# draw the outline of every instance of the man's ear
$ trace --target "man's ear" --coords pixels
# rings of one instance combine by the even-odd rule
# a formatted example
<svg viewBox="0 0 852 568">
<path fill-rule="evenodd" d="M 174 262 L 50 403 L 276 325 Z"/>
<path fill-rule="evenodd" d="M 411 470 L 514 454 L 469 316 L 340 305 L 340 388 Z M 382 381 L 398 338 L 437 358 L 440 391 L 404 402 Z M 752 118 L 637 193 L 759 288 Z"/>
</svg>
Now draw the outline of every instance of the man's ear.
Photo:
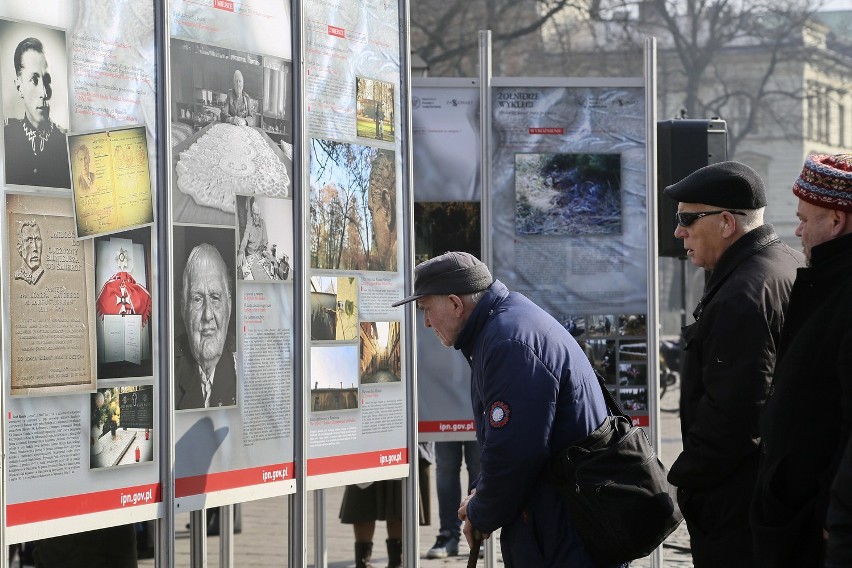
<svg viewBox="0 0 852 568">
<path fill-rule="evenodd" d="M 21 80 L 19 76 L 15 76 L 17 77 L 14 80 L 14 82 L 16 89 L 19 93 L 19 94 L 23 99 L 23 94 L 21 91 Z"/>
<path fill-rule="evenodd" d="M 737 224 L 736 226 L 737 221 L 734 215 L 725 211 L 721 216 L 721 225 L 722 237 L 726 239 L 732 236 L 736 232 Z"/>
<path fill-rule="evenodd" d="M 832 219 L 831 234 L 833 238 L 835 238 L 852 232 L 852 214 L 839 210 L 831 210 Z"/>
<path fill-rule="evenodd" d="M 453 304 L 453 311 L 456 316 L 461 316 L 464 311 L 464 303 L 461 297 L 454 294 L 447 296 Z"/>
</svg>

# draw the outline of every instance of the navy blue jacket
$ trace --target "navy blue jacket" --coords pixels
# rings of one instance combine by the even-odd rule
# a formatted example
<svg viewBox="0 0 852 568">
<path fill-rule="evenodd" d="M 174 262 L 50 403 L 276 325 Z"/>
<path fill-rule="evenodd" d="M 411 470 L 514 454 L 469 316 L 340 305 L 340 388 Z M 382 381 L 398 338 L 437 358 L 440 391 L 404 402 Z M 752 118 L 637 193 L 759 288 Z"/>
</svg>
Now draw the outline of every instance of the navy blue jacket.
<svg viewBox="0 0 852 568">
<path fill-rule="evenodd" d="M 585 437 L 602 424 L 608 413 L 598 381 L 585 354 L 570 333 L 550 315 L 519 293 L 512 293 L 499 281 L 495 281 L 479 302 L 458 337 L 454 347 L 463 352 L 472 368 L 471 394 L 474 418 L 480 451 L 481 472 L 475 483 L 476 495 L 469 501 L 467 512 L 474 527 L 487 534 L 502 526 L 501 548 L 506 568 L 583 567 L 595 566 L 575 532 L 568 513 L 555 488 L 545 480 L 545 471 L 552 457 L 562 448 Z"/>
</svg>

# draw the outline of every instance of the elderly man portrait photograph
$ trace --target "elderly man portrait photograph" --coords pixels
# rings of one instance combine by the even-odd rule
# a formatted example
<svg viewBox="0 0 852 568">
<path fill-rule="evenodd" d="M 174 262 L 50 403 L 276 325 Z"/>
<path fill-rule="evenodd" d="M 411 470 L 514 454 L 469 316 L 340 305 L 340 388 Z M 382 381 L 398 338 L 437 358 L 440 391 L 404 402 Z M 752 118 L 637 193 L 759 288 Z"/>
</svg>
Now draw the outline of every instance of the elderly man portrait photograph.
<svg viewBox="0 0 852 568">
<path fill-rule="evenodd" d="M 182 275 L 182 285 L 180 293 L 180 312 L 186 333 L 176 338 L 175 353 L 175 409 L 180 410 L 236 406 L 236 378 L 235 339 L 232 324 L 233 291 L 231 280 L 233 261 L 229 265 L 224 259 L 218 248 L 207 242 L 202 242 L 193 248 L 189 254 Z"/>
<path fill-rule="evenodd" d="M 237 247 L 237 279 L 270 282 L 282 282 L 288 279 L 290 272 L 289 258 L 293 250 L 291 231 L 292 227 L 292 202 L 288 200 L 246 195 L 236 195 L 237 225 L 239 239 Z M 267 223 L 267 219 L 274 219 L 273 223 Z"/>
<path fill-rule="evenodd" d="M 44 269 L 42 265 L 42 260 L 43 242 L 39 225 L 34 221 L 25 221 L 20 224 L 18 233 L 17 246 L 17 251 L 21 258 L 21 266 L 14 272 L 14 280 L 21 280 L 30 285 L 34 285 L 40 280 L 44 273 Z"/>
<path fill-rule="evenodd" d="M 247 125 L 254 126 L 254 120 L 252 108 L 252 100 L 244 90 L 244 79 L 240 70 L 235 70 L 233 76 L 233 88 L 228 92 L 228 96 L 226 104 L 221 114 L 223 122 L 243 126 Z"/>
<path fill-rule="evenodd" d="M 17 38 L 24 25 L 0 20 L 0 36 L 3 40 L 3 56 L 9 62 L 3 61 L 2 72 L 5 123 L 4 130 L 6 183 L 49 187 L 70 188 L 69 162 L 64 129 L 56 121 L 67 123 L 67 103 L 57 104 L 68 88 L 65 76 L 64 32 L 27 25 L 45 39 L 26 37 L 17 41 L 12 49 L 13 37 Z M 54 107 L 61 107 L 65 112 L 60 111 L 51 113 Z M 51 67 L 55 61 L 58 65 L 55 73 Z"/>
</svg>

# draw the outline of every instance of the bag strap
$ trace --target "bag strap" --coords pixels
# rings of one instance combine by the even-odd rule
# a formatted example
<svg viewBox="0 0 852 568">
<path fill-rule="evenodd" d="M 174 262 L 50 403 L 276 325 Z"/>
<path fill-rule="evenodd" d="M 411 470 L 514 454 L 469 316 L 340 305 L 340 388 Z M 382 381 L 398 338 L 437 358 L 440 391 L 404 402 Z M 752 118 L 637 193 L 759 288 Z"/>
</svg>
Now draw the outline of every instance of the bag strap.
<svg viewBox="0 0 852 568">
<path fill-rule="evenodd" d="M 598 382 L 604 397 L 607 409 L 614 415 L 622 416 L 627 419 L 632 423 L 631 417 L 624 412 L 624 411 L 616 401 L 609 390 L 605 385 L 605 380 L 598 370 L 593 368 L 594 373 L 598 380 Z"/>
</svg>

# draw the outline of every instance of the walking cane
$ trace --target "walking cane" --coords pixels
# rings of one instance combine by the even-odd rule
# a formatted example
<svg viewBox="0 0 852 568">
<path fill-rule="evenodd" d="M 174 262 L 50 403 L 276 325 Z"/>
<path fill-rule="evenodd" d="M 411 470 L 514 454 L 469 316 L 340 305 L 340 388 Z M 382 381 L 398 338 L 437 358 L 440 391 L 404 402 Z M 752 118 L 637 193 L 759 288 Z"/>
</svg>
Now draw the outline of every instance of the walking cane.
<svg viewBox="0 0 852 568">
<path fill-rule="evenodd" d="M 478 530 L 474 529 L 473 533 L 474 541 L 473 546 L 471 546 L 470 550 L 467 564 L 467 568 L 475 568 L 477 563 L 479 553 L 479 549 L 481 548 L 483 539 L 482 538 L 482 533 Z"/>
</svg>

